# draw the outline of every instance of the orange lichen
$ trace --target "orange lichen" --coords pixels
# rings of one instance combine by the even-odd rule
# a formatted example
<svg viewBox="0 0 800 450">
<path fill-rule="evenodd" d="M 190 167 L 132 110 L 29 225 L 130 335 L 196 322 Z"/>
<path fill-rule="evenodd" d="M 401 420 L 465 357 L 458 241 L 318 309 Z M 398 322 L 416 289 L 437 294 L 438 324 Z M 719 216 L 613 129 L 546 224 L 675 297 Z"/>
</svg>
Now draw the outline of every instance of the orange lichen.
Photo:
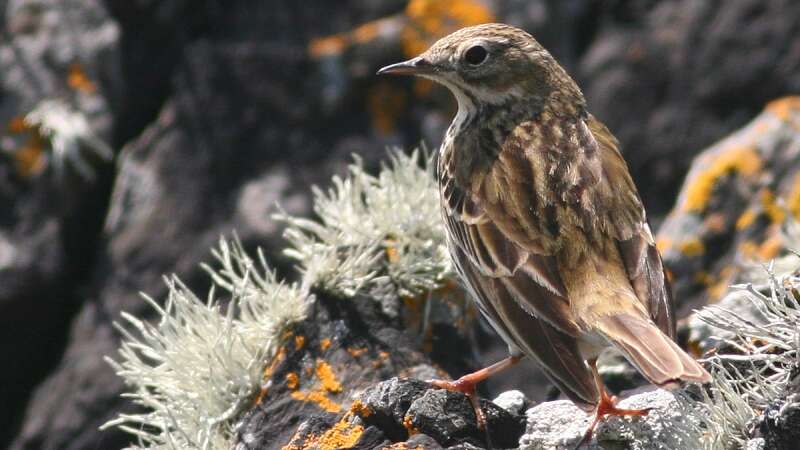
<svg viewBox="0 0 800 450">
<path fill-rule="evenodd" d="M 738 250 L 741 255 L 748 258 L 755 258 L 758 253 L 758 247 L 759 247 L 757 243 L 750 240 L 745 240 L 738 245 Z"/>
<path fill-rule="evenodd" d="M 770 101 L 765 108 L 765 110 L 773 114 L 783 121 L 788 121 L 792 113 L 796 113 L 800 112 L 800 97 L 796 96 L 789 96 Z"/>
<path fill-rule="evenodd" d="M 405 14 L 410 20 L 401 33 L 401 39 L 403 50 L 407 57 L 415 56 L 427 49 L 427 47 L 437 39 L 458 29 L 467 26 L 496 21 L 495 17 L 485 6 L 474 0 L 411 0 L 406 7 Z"/>
<path fill-rule="evenodd" d="M 322 384 L 323 389 L 332 393 L 337 393 L 342 391 L 342 387 L 339 381 L 338 381 L 332 368 L 327 362 L 318 359 L 316 367 L 316 374 Z"/>
<path fill-rule="evenodd" d="M 354 424 L 349 421 L 349 417 L 345 416 L 330 428 L 320 435 L 311 434 L 305 437 L 302 442 L 296 442 L 300 438 L 294 437 L 289 445 L 282 447 L 282 450 L 302 450 L 306 449 L 325 450 L 334 450 L 354 447 L 358 442 L 364 432 L 363 426 L 358 424 Z"/>
<path fill-rule="evenodd" d="M 699 271 L 694 274 L 693 279 L 696 283 L 706 286 L 713 284 L 713 278 L 708 272 L 704 271 Z"/>
<path fill-rule="evenodd" d="M 294 337 L 295 350 L 298 351 L 302 349 L 304 347 L 305 343 L 305 337 L 303 336 L 298 336 L 300 335 Z"/>
<path fill-rule="evenodd" d="M 800 220 L 800 173 L 795 175 L 788 193 L 785 195 L 786 206 L 789 212 L 793 215 L 795 219 Z"/>
<path fill-rule="evenodd" d="M 268 388 L 264 387 L 262 387 L 253 404 L 254 406 L 256 405 L 260 405 L 265 397 L 268 395 Z"/>
<path fill-rule="evenodd" d="M 10 119 L 7 125 L 7 128 L 10 133 L 19 134 L 24 133 L 31 130 L 31 128 L 25 121 L 23 117 L 17 116 Z"/>
<path fill-rule="evenodd" d="M 773 224 L 781 224 L 785 221 L 786 215 L 786 211 L 777 203 L 775 194 L 770 190 L 765 188 L 759 192 L 759 196 L 763 210 Z"/>
<path fill-rule="evenodd" d="M 396 21 L 400 18 L 397 16 L 391 16 L 386 18 L 375 20 L 361 25 L 350 31 L 320 38 L 315 38 L 310 41 L 307 51 L 310 56 L 314 58 L 340 54 L 353 45 L 369 43 L 381 35 L 382 31 L 386 33 L 390 33 L 398 28 Z"/>
<path fill-rule="evenodd" d="M 13 154 L 16 170 L 21 176 L 27 178 L 40 173 L 44 170 L 45 166 L 44 150 L 45 140 L 37 134 L 33 134 L 26 142 L 26 143 Z"/>
<path fill-rule="evenodd" d="M 404 429 L 405 427 L 411 437 L 411 435 L 419 434 L 419 430 L 414 427 L 412 417 L 408 415 L 406 415 L 403 419 L 403 423 Z"/>
<path fill-rule="evenodd" d="M 355 400 L 352 404 L 350 408 L 350 412 L 363 418 L 367 418 L 373 414 L 373 411 L 368 406 L 364 404 L 359 400 Z"/>
<path fill-rule="evenodd" d="M 294 372 L 289 372 L 286 376 L 286 383 L 287 387 L 291 390 L 295 390 L 298 388 L 299 384 L 299 379 L 298 375 Z"/>
<path fill-rule="evenodd" d="M 720 271 L 716 281 L 712 284 L 708 286 L 707 291 L 710 301 L 714 301 L 719 299 L 727 292 L 737 270 L 732 266 L 727 266 Z"/>
<path fill-rule="evenodd" d="M 329 338 L 323 338 L 320 342 L 320 349 L 323 351 L 325 351 L 330 347 L 331 343 L 331 339 Z"/>
<path fill-rule="evenodd" d="M 363 24 L 354 29 L 351 34 L 353 41 L 357 43 L 367 43 L 375 38 L 379 35 L 380 25 L 379 27 L 380 21 L 374 21 Z"/>
<path fill-rule="evenodd" d="M 68 86 L 75 90 L 86 93 L 94 93 L 96 90 L 96 86 L 89 78 L 80 63 L 74 63 L 69 66 L 67 80 Z"/>
<path fill-rule="evenodd" d="M 388 245 L 390 246 L 387 246 L 385 251 L 387 260 L 391 263 L 396 263 L 400 261 L 399 253 L 396 247 L 392 245 Z"/>
<path fill-rule="evenodd" d="M 705 245 L 700 239 L 696 238 L 690 238 L 682 241 L 678 244 L 678 248 L 680 252 L 689 257 L 699 256 L 705 253 Z"/>
<path fill-rule="evenodd" d="M 766 261 L 775 258 L 780 252 L 783 248 L 783 241 L 780 235 L 776 234 L 766 239 L 758 248 L 757 254 L 762 260 Z"/>
<path fill-rule="evenodd" d="M 368 351 L 368 349 L 366 348 L 348 348 L 347 351 L 353 358 L 357 358 Z"/>
<path fill-rule="evenodd" d="M 754 209 L 748 207 L 738 218 L 735 225 L 736 230 L 740 231 L 752 225 L 755 221 L 758 215 Z"/>
<path fill-rule="evenodd" d="M 337 413 L 342 411 L 342 406 L 330 399 L 324 391 L 315 390 L 310 392 L 302 391 L 294 391 L 290 394 L 292 398 L 299 401 L 312 402 L 318 405 L 322 409 L 328 412 Z"/>
<path fill-rule="evenodd" d="M 704 211 L 707 206 L 718 180 L 728 174 L 740 174 L 748 178 L 758 173 L 762 166 L 761 158 L 754 148 L 747 146 L 742 147 L 734 147 L 727 149 L 716 156 L 704 171 L 696 175 L 690 180 L 686 189 L 681 208 L 684 211 L 700 213 Z"/>
<path fill-rule="evenodd" d="M 308 49 L 309 55 L 315 58 L 341 53 L 348 46 L 348 40 L 346 35 L 334 35 L 334 36 L 312 39 L 309 44 Z"/>
<path fill-rule="evenodd" d="M 406 109 L 407 101 L 406 94 L 393 83 L 386 81 L 377 83 L 370 88 L 367 95 L 369 112 L 372 119 L 372 126 L 379 132 L 383 134 L 388 134 L 394 131 L 398 120 Z"/>
<path fill-rule="evenodd" d="M 265 367 L 263 374 L 263 378 L 267 379 L 271 377 L 273 373 L 275 368 L 282 362 L 285 357 L 286 353 L 285 347 L 279 347 L 275 355 L 269 365 Z"/>
</svg>

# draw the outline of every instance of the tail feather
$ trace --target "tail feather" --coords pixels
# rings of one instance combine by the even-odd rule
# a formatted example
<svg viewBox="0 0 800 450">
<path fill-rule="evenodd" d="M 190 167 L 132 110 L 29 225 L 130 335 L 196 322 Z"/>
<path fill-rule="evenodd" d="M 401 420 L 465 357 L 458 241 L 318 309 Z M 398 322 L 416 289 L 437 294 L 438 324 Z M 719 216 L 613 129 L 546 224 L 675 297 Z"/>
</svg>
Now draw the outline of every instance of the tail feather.
<svg viewBox="0 0 800 450">
<path fill-rule="evenodd" d="M 670 338 L 651 322 L 645 319 L 628 314 L 620 314 L 601 318 L 598 325 L 598 330 L 617 347 L 622 351 L 630 362 L 652 383 L 660 386 L 664 386 L 679 380 L 706 383 L 711 380 L 710 374 L 696 361 L 684 351 Z"/>
</svg>

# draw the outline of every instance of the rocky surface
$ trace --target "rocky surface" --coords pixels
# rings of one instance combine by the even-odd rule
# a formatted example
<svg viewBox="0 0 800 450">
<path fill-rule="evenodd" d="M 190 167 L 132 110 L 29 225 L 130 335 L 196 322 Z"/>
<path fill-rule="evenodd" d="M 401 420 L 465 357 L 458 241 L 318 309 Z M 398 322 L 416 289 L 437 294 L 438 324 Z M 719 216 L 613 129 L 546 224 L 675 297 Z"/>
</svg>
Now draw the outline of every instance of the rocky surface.
<svg viewBox="0 0 800 450">
<path fill-rule="evenodd" d="M 785 253 L 788 246 L 795 245 L 787 236 L 786 226 L 800 218 L 800 97 L 787 97 L 769 103 L 763 112 L 741 129 L 700 153 L 694 161 L 675 205 L 658 232 L 657 243 L 673 279 L 673 291 L 679 307 L 686 312 L 707 302 L 721 300 L 729 285 L 741 281 L 748 264 L 764 263 Z"/>
<path fill-rule="evenodd" d="M 383 158 L 385 145 L 437 144 L 454 108 L 448 93 L 411 80 L 377 79 L 371 75 L 383 64 L 408 56 L 451 29 L 484 20 L 503 20 L 531 30 L 566 65 L 584 87 L 594 113 L 618 135 L 654 219 L 667 210 L 693 155 L 753 117 L 767 101 L 798 90 L 798 2 L 691 2 L 606 2 L 427 0 L 309 1 L 301 9 L 288 2 L 97 0 L 0 0 L 0 203 L 0 338 L 0 351 L 15 367 L 0 374 L 0 393 L 5 406 L 0 413 L 0 445 L 18 449 L 121 448 L 132 439 L 118 431 L 98 432 L 96 427 L 130 405 L 117 397 L 123 387 L 100 356 L 116 352 L 119 336 L 110 325 L 123 310 L 147 317 L 138 291 L 163 299 L 162 273 L 176 273 L 193 288 L 202 290 L 207 282 L 198 266 L 218 236 L 236 230 L 248 248 L 263 245 L 277 267 L 287 274 L 287 262 L 278 255 L 281 228 L 268 218 L 275 200 L 294 214 L 310 214 L 309 183 L 324 183 L 347 162 L 351 151 L 364 155 L 368 168 Z M 119 153 L 115 165 L 91 160 L 95 177 L 86 180 L 69 169 L 65 178 L 54 177 L 52 148 L 38 130 L 24 127 L 20 120 L 41 101 L 57 97 L 86 116 L 94 132 Z M 670 221 L 665 237 L 697 236 L 709 250 L 701 256 L 668 257 L 683 299 L 723 279 L 730 229 L 706 242 L 706 227 L 715 227 L 713 216 L 694 212 Z M 763 163 L 755 182 L 737 186 L 772 189 L 777 199 L 789 190 L 791 163 Z M 773 202 L 750 196 L 729 211 L 756 208 L 754 231 L 774 222 Z M 773 104 L 771 126 L 789 133 L 794 109 L 787 102 Z M 510 383 L 541 399 L 546 389 L 521 369 Z M 743 234 L 737 229 L 736 245 L 751 239 L 769 251 L 771 234 Z M 304 425 L 309 431 L 327 429 L 341 423 L 328 415 Z M 790 155 L 786 137 L 774 138 L 774 152 L 759 156 Z M 409 443 L 432 444 L 436 430 L 409 437 Z M 459 363 L 446 368 L 455 375 L 473 364 L 458 357 Z M 471 347 L 488 354 L 493 348 L 484 337 Z M 379 445 L 380 434 L 369 431 L 363 441 Z M 732 188 L 726 184 L 711 190 L 722 199 Z"/>
<path fill-rule="evenodd" d="M 699 427 L 701 420 L 701 414 L 677 399 L 673 393 L 661 389 L 631 396 L 621 401 L 619 405 L 623 408 L 639 409 L 644 408 L 652 408 L 647 416 L 633 419 L 614 417 L 601 422 L 596 429 L 591 441 L 584 446 L 588 450 L 609 450 L 622 448 L 636 450 L 695 450 L 702 447 L 701 439 L 702 431 Z M 535 406 L 526 412 L 527 426 L 525 433 L 520 440 L 520 448 L 528 450 L 561 450 L 574 448 L 582 438 L 591 421 L 591 417 L 568 401 L 554 401 Z"/>
</svg>

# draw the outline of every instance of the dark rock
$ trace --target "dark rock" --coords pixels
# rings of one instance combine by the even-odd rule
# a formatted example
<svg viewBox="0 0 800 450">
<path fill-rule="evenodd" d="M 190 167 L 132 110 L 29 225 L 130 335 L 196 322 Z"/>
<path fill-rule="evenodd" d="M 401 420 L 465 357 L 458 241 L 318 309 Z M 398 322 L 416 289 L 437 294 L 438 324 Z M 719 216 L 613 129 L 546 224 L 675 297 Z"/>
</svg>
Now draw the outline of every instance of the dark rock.
<svg viewBox="0 0 800 450">
<path fill-rule="evenodd" d="M 0 411 L 0 447 L 4 447 L 18 431 L 25 407 L 35 386 L 51 371 L 63 353 L 69 324 L 84 297 L 79 292 L 89 275 L 110 189 L 111 164 L 89 161 L 95 175 L 90 180 L 77 175 L 68 161 L 62 161 L 66 169 L 59 175 L 55 169 L 64 157 L 54 154 L 48 138 L 39 130 L 23 124 L 22 119 L 44 99 L 57 98 L 85 116 L 95 134 L 106 142 L 111 136 L 115 122 L 109 106 L 120 89 L 117 44 L 119 31 L 100 1 L 22 0 L 0 4 L 0 150 L 0 326 L 0 351 L 5 361 L 14 361 L 14 369 L 0 372 L 0 397 L 4 406 Z M 83 76 L 84 84 L 75 84 L 76 76 Z"/>
<path fill-rule="evenodd" d="M 359 399 L 370 412 L 369 416 L 364 419 L 369 423 L 373 423 L 383 429 L 388 437 L 396 442 L 408 438 L 409 431 L 404 422 L 406 415 L 412 403 L 429 389 L 429 385 L 422 381 L 411 379 L 401 379 L 396 377 L 371 387 L 364 391 Z"/>
<path fill-rule="evenodd" d="M 420 352 L 411 336 L 401 330 L 402 323 L 383 314 L 377 301 L 368 298 L 340 299 L 319 294 L 309 318 L 292 329 L 268 369 L 266 387 L 254 409 L 245 415 L 239 429 L 239 440 L 246 448 L 259 449 L 276 448 L 291 443 L 299 448 L 309 447 L 325 433 L 316 428 L 325 420 L 329 439 L 346 434 L 354 438 L 374 426 L 387 439 L 395 441 L 402 437 L 393 426 L 402 422 L 403 414 L 412 400 L 428 387 L 422 382 L 402 382 L 403 389 L 391 388 L 392 382 L 373 384 L 428 361 L 427 357 Z M 369 420 L 365 419 L 366 430 L 355 431 L 347 418 L 361 407 L 351 404 L 353 396 L 363 390 L 360 400 L 371 411 Z M 372 431 L 366 442 L 372 443 L 379 437 Z M 310 414 L 318 417 L 313 423 L 306 420 Z"/>
<path fill-rule="evenodd" d="M 364 422 L 378 427 L 394 442 L 406 441 L 407 447 L 412 448 L 412 439 L 421 434 L 443 447 L 456 448 L 467 446 L 474 448 L 488 448 L 487 439 L 491 441 L 491 448 L 506 448 L 515 447 L 524 430 L 524 418 L 509 413 L 491 402 L 481 400 L 481 406 L 487 419 L 487 431 L 483 431 L 478 428 L 474 411 L 470 402 L 464 395 L 445 390 L 433 389 L 426 383 L 416 380 L 394 378 L 369 387 L 358 397 L 359 405 L 357 411 Z"/>
<path fill-rule="evenodd" d="M 764 411 L 759 428 L 760 435 L 764 438 L 764 450 L 790 450 L 795 449 L 800 441 L 800 403 L 797 402 L 797 398 L 790 398 L 773 404 Z"/>
</svg>

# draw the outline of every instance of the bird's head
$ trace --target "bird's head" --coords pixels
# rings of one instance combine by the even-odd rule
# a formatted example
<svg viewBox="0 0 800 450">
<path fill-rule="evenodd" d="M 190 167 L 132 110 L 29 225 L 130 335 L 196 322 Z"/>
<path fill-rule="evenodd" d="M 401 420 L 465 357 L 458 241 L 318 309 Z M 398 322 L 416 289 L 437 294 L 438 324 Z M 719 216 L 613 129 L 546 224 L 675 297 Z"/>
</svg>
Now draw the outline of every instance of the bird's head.
<svg viewBox="0 0 800 450">
<path fill-rule="evenodd" d="M 582 96 L 577 86 L 549 53 L 528 32 L 505 24 L 484 24 L 459 30 L 441 39 L 420 55 L 409 60 L 383 67 L 377 74 L 415 75 L 430 79 L 449 88 L 458 100 L 461 108 L 468 102 L 498 105 L 511 100 L 531 98 L 545 99 L 554 92 L 570 91 L 582 101 Z"/>
</svg>

